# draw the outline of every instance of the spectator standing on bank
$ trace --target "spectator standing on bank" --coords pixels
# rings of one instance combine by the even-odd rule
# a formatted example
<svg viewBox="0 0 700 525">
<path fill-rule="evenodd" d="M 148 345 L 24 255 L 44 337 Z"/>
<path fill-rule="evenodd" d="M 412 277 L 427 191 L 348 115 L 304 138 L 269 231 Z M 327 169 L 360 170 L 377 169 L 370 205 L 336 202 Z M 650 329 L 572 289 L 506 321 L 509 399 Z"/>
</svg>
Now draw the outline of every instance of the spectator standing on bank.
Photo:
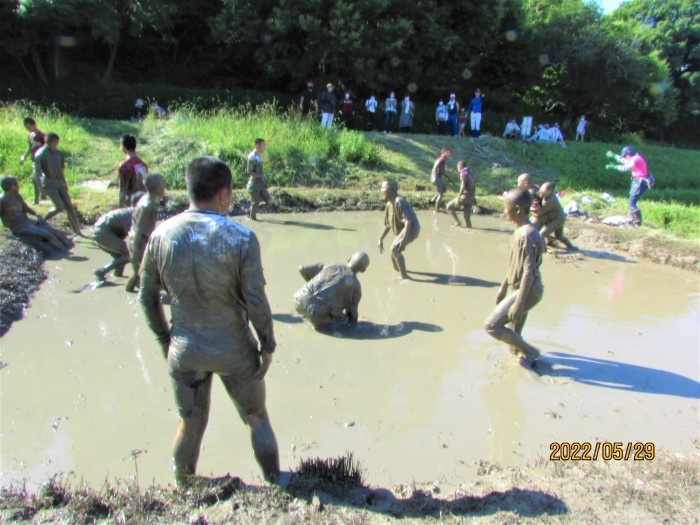
<svg viewBox="0 0 700 525">
<path fill-rule="evenodd" d="M 318 109 L 318 96 L 314 87 L 313 81 L 309 80 L 306 88 L 302 94 L 300 100 L 300 108 L 303 116 L 307 117 L 314 114 Z"/>
<path fill-rule="evenodd" d="M 585 115 L 581 116 L 581 117 L 576 129 L 576 134 L 575 141 L 579 141 L 579 140 L 583 142 L 585 138 L 586 129 L 586 125 L 587 123 Z"/>
<path fill-rule="evenodd" d="M 401 112 L 399 120 L 399 131 L 406 132 L 410 132 L 413 125 L 414 114 L 415 106 L 409 95 L 406 95 L 404 99 L 401 104 Z"/>
<path fill-rule="evenodd" d="M 438 134 L 442 135 L 446 135 L 448 132 L 448 126 L 447 122 L 448 116 L 448 110 L 446 105 L 442 99 L 437 106 L 435 115 L 437 127 Z"/>
<path fill-rule="evenodd" d="M 483 97 L 480 88 L 476 88 L 475 95 L 468 107 L 468 112 L 470 115 L 470 121 L 471 133 L 473 138 L 479 138 L 481 134 L 480 130 L 483 105 Z"/>
<path fill-rule="evenodd" d="M 365 101 L 366 119 L 366 127 L 365 125 L 367 131 L 373 131 L 376 124 L 376 112 L 378 105 L 378 103 L 374 95 L 372 95 Z"/>
<path fill-rule="evenodd" d="M 385 112 L 384 133 L 390 133 L 393 131 L 394 123 L 396 117 L 397 111 L 397 101 L 395 97 L 395 93 L 392 91 L 389 96 L 385 102 Z"/>
<path fill-rule="evenodd" d="M 337 110 L 337 99 L 334 93 L 332 83 L 327 83 L 327 89 L 319 96 L 319 103 L 322 113 L 321 126 L 329 131 L 332 127 L 334 116 Z"/>
<path fill-rule="evenodd" d="M 447 103 L 448 119 L 448 127 L 450 136 L 458 136 L 458 115 L 460 108 L 459 103 L 457 102 L 455 93 L 451 93 L 449 102 Z"/>
<path fill-rule="evenodd" d="M 343 98 L 340 103 L 340 120 L 348 129 L 352 128 L 352 120 L 355 112 L 354 107 L 354 103 L 351 97 L 350 92 L 346 92 Z"/>
</svg>

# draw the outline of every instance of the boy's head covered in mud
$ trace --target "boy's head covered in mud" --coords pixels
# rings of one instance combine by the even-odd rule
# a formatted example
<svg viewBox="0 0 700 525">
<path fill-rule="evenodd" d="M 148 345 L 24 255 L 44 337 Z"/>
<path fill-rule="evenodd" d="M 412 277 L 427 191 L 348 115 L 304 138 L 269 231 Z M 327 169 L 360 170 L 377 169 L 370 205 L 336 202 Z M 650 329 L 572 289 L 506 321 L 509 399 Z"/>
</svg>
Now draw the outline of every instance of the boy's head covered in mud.
<svg viewBox="0 0 700 525">
<path fill-rule="evenodd" d="M 393 200 L 397 197 L 399 186 L 397 181 L 387 179 L 382 182 L 381 191 L 382 197 L 388 202 Z"/>
<path fill-rule="evenodd" d="M 230 169 L 223 161 L 211 156 L 205 156 L 196 159 L 189 164 L 186 173 L 186 185 L 188 197 L 191 205 L 204 204 L 216 205 L 216 210 L 223 214 L 230 205 L 232 190 L 232 175 Z M 227 202 L 223 210 L 218 210 Z"/>
<path fill-rule="evenodd" d="M 4 193 L 13 195 L 19 193 L 19 185 L 18 180 L 14 177 L 8 176 L 4 176 L 0 181 L 0 187 Z"/>
<path fill-rule="evenodd" d="M 509 191 L 504 198 L 504 210 L 508 220 L 517 224 L 520 225 L 528 222 L 529 213 L 532 202 L 532 197 L 529 191 L 524 188 L 517 188 Z"/>
<path fill-rule="evenodd" d="M 158 173 L 152 173 L 147 176 L 145 180 L 145 186 L 148 193 L 152 200 L 156 200 L 164 195 L 166 186 L 164 177 Z"/>
</svg>

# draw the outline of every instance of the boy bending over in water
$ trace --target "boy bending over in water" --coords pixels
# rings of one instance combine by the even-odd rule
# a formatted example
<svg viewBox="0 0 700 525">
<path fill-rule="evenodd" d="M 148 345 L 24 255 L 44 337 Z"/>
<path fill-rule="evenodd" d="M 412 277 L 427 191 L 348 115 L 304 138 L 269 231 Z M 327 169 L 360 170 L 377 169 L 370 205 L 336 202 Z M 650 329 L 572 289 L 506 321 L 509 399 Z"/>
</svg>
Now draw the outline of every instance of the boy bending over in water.
<svg viewBox="0 0 700 525">
<path fill-rule="evenodd" d="M 516 225 L 510 244 L 510 268 L 498 292 L 496 299 L 497 307 L 486 321 L 485 330 L 493 337 L 510 345 L 512 352 L 523 354 L 519 363 L 526 368 L 533 368 L 540 352 L 524 340 L 521 335 L 529 311 L 543 298 L 543 288 L 540 272 L 540 267 L 545 249 L 545 244 L 537 228 L 529 222 L 529 216 L 532 198 L 527 189 L 521 188 L 509 191 L 504 198 L 505 212 L 508 220 Z M 513 329 L 506 327 L 509 323 Z"/>
</svg>

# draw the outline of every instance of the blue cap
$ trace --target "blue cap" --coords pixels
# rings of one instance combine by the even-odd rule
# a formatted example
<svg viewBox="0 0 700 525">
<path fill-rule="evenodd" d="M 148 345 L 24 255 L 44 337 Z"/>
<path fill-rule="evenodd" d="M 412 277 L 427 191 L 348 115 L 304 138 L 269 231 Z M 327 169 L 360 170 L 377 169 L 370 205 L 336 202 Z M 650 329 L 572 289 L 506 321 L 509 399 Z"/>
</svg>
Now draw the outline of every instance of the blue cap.
<svg viewBox="0 0 700 525">
<path fill-rule="evenodd" d="M 624 156 L 628 154 L 633 155 L 637 154 L 636 153 L 636 151 L 629 146 L 625 146 L 622 150 L 620 156 Z"/>
</svg>

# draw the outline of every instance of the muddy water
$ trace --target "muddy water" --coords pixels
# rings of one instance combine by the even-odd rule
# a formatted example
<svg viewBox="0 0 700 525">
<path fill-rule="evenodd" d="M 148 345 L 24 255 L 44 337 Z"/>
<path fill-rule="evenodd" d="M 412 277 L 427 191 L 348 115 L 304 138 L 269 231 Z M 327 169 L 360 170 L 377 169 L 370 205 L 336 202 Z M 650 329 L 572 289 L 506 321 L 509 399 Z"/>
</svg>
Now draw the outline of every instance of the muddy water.
<svg viewBox="0 0 700 525">
<path fill-rule="evenodd" d="M 571 264 L 547 255 L 542 269 L 546 288 L 543 301 L 530 316 L 524 333 L 555 371 L 538 380 L 512 363 L 504 346 L 490 339 L 481 329 L 505 271 L 510 227 L 499 219 L 475 217 L 473 232 L 451 228 L 447 216 L 421 212 L 422 233 L 405 255 L 415 281 L 398 282 L 387 255 L 380 256 L 376 247 L 383 214 L 375 213 L 264 216 L 265 221 L 252 225 L 261 240 L 270 301 L 275 313 L 278 350 L 268 377 L 268 405 L 280 446 L 283 469 L 295 466 L 301 457 L 339 455 L 351 449 L 365 467 L 369 482 L 383 486 L 412 481 L 441 481 L 453 486 L 474 476 L 479 459 L 512 466 L 549 455 L 551 441 L 643 441 L 671 451 L 689 450 L 699 431 L 698 283 L 697 276 L 619 257 L 606 258 L 595 252 Z M 77 477 L 98 485 L 107 477 L 131 477 L 136 472 L 131 450 L 146 450 L 137 458 L 140 481 L 170 482 L 170 446 L 177 420 L 165 365 L 133 296 L 114 285 L 77 293 L 89 280 L 93 269 L 106 262 L 107 256 L 82 240 L 72 260 L 47 262 L 50 279 L 43 284 L 26 315 L 0 342 L 1 417 L 0 462 L 3 483 L 23 477 L 34 483 L 57 471 L 74 471 Z M 362 278 L 361 328 L 354 338 L 318 334 L 293 315 L 292 296 L 303 282 L 296 269 L 301 263 L 341 262 L 359 248 L 369 251 L 372 263 Z M 261 479 L 244 428 L 218 382 L 200 464 L 200 473 L 234 473 L 251 482 Z"/>
</svg>

